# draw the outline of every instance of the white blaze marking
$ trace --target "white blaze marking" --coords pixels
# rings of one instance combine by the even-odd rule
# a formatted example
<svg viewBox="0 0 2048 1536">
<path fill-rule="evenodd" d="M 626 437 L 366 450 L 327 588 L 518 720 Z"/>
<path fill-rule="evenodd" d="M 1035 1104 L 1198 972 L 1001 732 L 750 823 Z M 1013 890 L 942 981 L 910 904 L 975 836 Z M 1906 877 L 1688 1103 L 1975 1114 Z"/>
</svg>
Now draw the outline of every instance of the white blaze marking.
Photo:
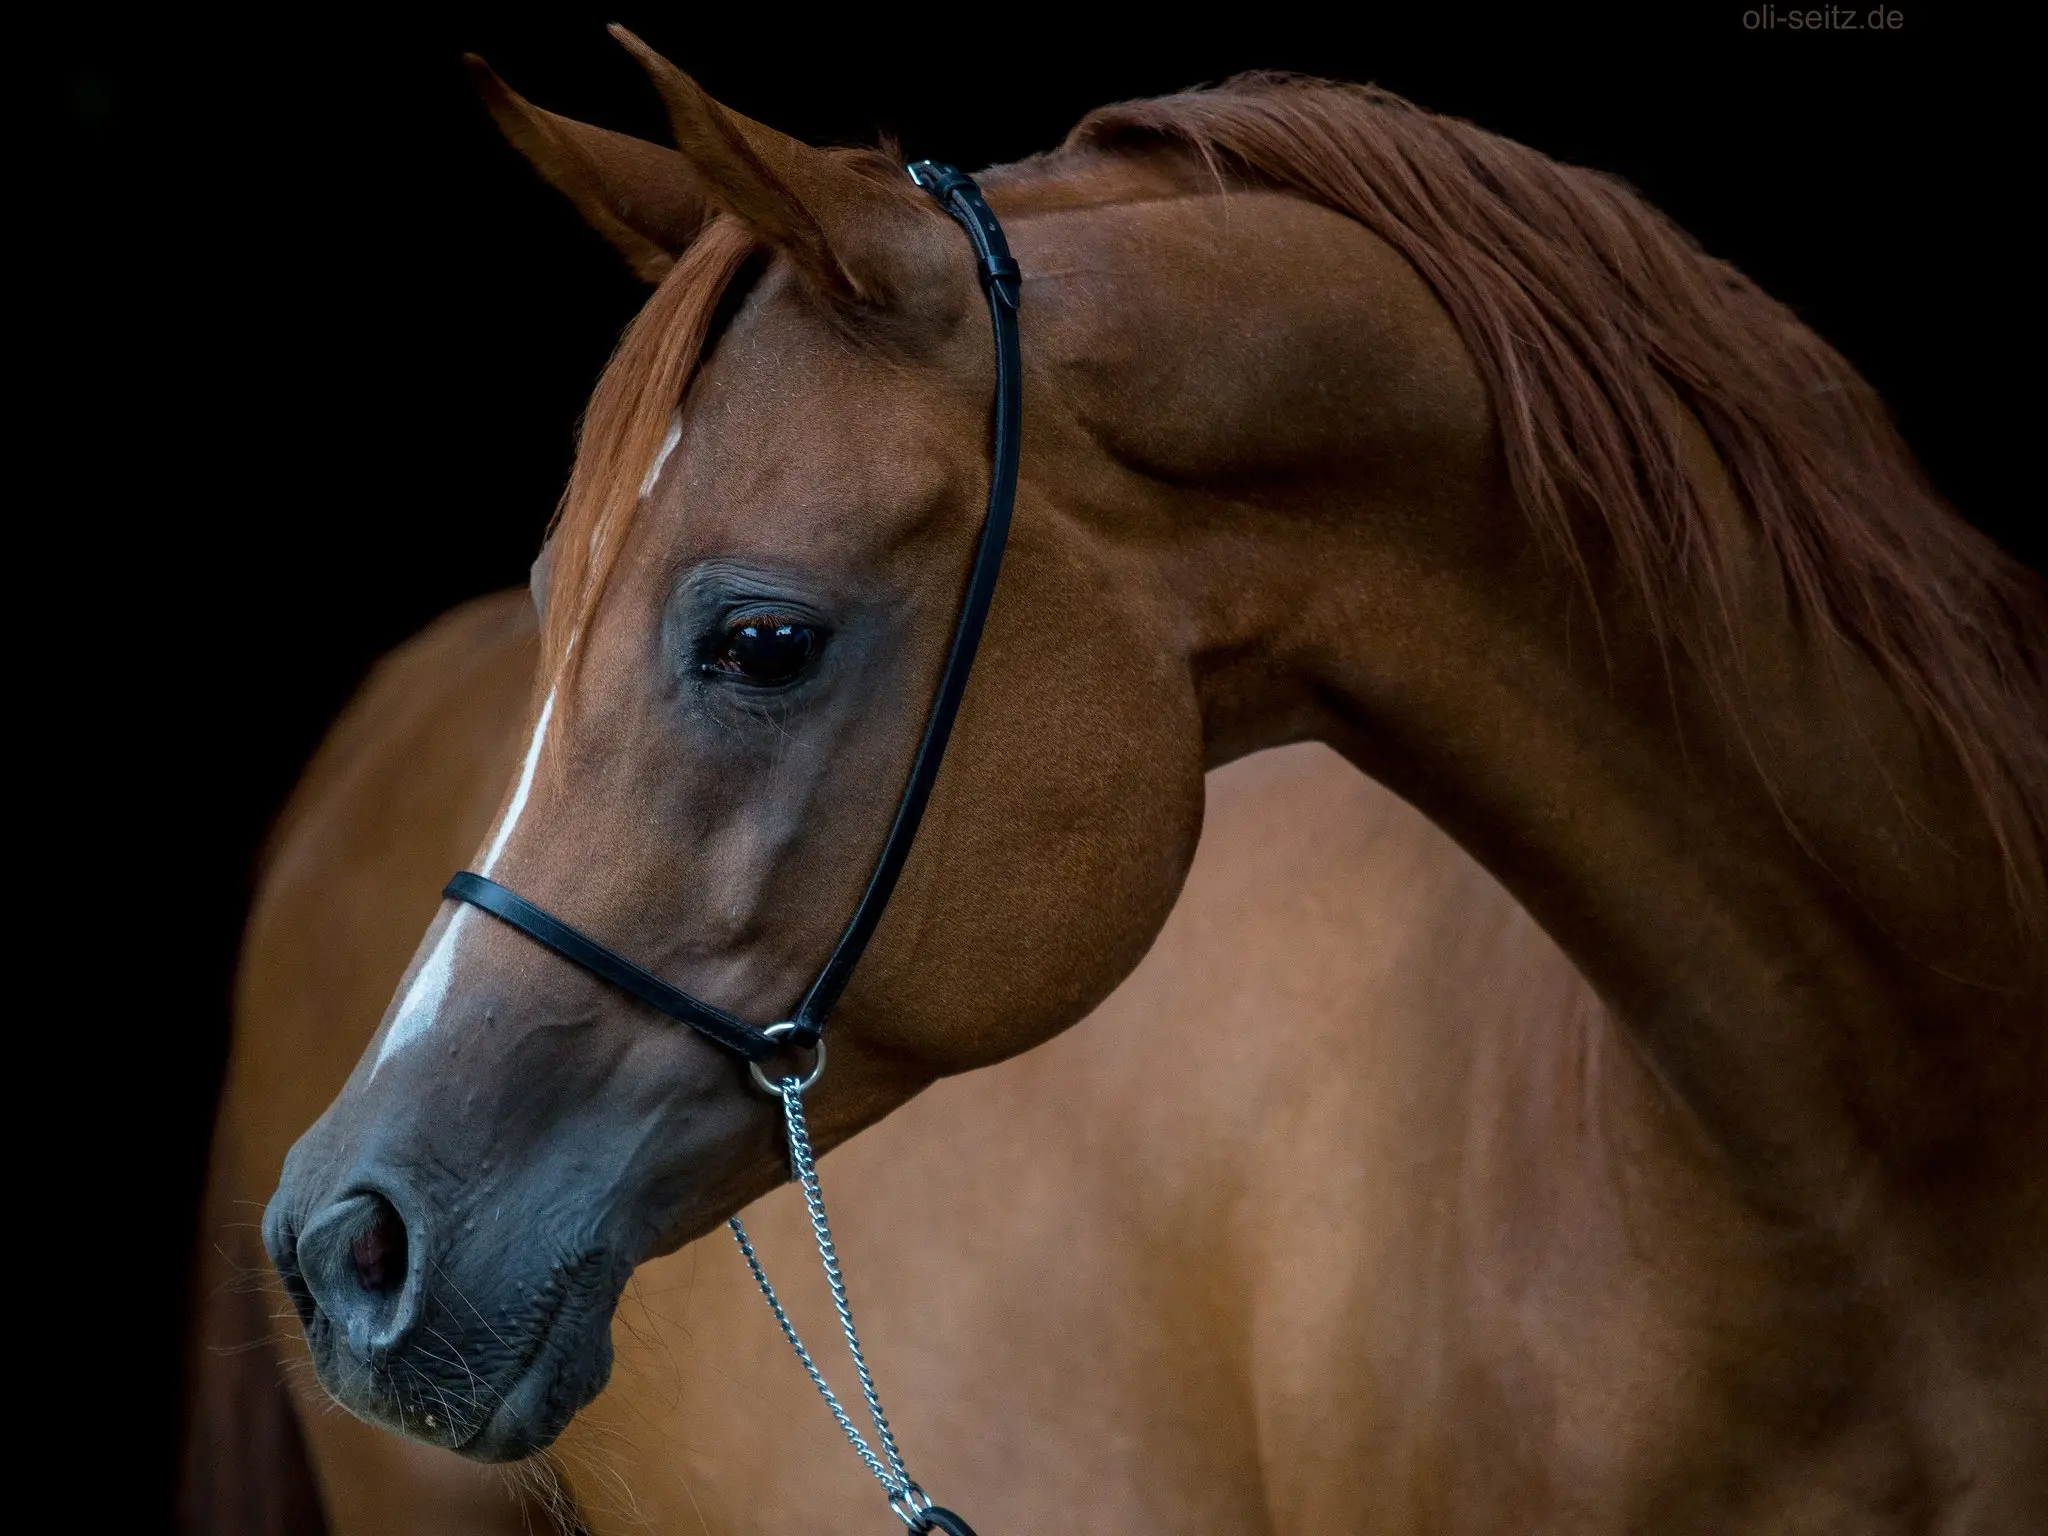
<svg viewBox="0 0 2048 1536">
<path fill-rule="evenodd" d="M 556 698 L 556 691 L 551 689 L 540 712 L 512 799 L 498 831 L 483 859 L 478 873 L 488 877 L 505 847 L 527 803 Z"/>
<path fill-rule="evenodd" d="M 473 911 L 467 903 L 459 906 L 418 971 L 384 1037 L 371 1071 L 373 1077 L 384 1061 L 432 1027 L 452 983 L 453 963 L 459 940 Z M 477 870 L 488 877 L 504 850 L 528 800 L 557 694 L 551 690 L 539 715 L 510 804 Z"/>
<path fill-rule="evenodd" d="M 644 500 L 652 493 L 669 457 L 679 442 L 681 427 L 679 408 L 671 417 L 662 442 L 639 490 L 639 497 Z"/>
</svg>

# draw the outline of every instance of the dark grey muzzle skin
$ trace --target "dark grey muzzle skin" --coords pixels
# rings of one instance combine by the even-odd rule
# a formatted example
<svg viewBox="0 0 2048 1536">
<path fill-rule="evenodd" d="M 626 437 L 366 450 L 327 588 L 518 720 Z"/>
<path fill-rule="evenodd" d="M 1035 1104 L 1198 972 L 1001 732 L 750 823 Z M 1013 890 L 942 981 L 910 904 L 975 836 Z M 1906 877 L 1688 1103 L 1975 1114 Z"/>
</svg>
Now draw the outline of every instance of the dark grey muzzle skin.
<svg viewBox="0 0 2048 1536">
<path fill-rule="evenodd" d="M 636 1004 L 606 995 L 561 966 L 542 1000 L 473 985 L 450 993 L 434 1026 L 373 1070 L 373 1048 L 332 1105 L 292 1149 L 263 1221 L 264 1242 L 300 1317 L 322 1386 L 356 1416 L 482 1461 L 512 1460 L 545 1448 L 609 1379 L 611 1313 L 635 1265 L 708 1229 L 753 1193 L 759 1169 L 775 1156 L 773 1120 L 734 1060 Z"/>
</svg>

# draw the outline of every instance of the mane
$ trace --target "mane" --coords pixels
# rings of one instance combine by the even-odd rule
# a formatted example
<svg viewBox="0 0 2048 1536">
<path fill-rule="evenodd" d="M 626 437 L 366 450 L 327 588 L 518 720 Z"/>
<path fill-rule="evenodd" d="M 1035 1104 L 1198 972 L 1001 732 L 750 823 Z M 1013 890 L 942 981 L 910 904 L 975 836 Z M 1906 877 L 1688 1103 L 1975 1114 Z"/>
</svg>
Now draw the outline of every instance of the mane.
<svg viewBox="0 0 2048 1536">
<path fill-rule="evenodd" d="M 1588 534 L 1602 543 L 1656 632 L 1699 665 L 1739 729 L 1723 669 L 1734 556 L 1685 466 L 1679 400 L 1702 427 L 1781 574 L 1796 617 L 1863 652 L 1952 750 L 2000 847 L 2017 912 L 2037 932 L 2048 913 L 2048 587 L 1956 516 L 1925 480 L 1874 391 L 1836 351 L 1730 265 L 1713 258 L 1617 178 L 1569 165 L 1376 88 L 1257 73 L 1208 89 L 1103 108 L 1082 119 L 1061 151 L 1038 164 L 1054 176 L 1067 154 L 1181 143 L 1224 177 L 1290 191 L 1355 219 L 1402 254 L 1442 301 L 1489 389 L 1514 492 L 1545 538 L 1585 577 Z"/>
</svg>

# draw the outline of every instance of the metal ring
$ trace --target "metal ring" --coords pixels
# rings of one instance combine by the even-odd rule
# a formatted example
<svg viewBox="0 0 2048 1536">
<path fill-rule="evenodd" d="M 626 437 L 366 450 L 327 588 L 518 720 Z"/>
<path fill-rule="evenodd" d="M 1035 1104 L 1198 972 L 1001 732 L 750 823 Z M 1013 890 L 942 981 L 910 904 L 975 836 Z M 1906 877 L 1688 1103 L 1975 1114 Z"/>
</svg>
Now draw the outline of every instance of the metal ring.
<svg viewBox="0 0 2048 1536">
<path fill-rule="evenodd" d="M 932 1508 L 934 1502 L 916 1482 L 906 1482 L 902 1489 L 888 1495 L 889 1507 L 912 1533 L 928 1532 L 931 1527 L 925 1519 L 925 1512 Z"/>
<path fill-rule="evenodd" d="M 794 1090 L 801 1095 L 817 1082 L 825 1068 L 827 1055 L 824 1041 L 820 1038 L 814 1045 L 815 1061 L 808 1074 L 800 1078 L 789 1077 L 772 1081 L 763 1071 L 759 1063 L 749 1061 L 749 1069 L 757 1086 L 771 1097 L 781 1098 L 785 1084 L 794 1083 Z M 771 1039 L 780 1039 L 794 1032 L 798 1025 L 793 1021 L 786 1021 L 768 1026 L 762 1033 Z"/>
</svg>

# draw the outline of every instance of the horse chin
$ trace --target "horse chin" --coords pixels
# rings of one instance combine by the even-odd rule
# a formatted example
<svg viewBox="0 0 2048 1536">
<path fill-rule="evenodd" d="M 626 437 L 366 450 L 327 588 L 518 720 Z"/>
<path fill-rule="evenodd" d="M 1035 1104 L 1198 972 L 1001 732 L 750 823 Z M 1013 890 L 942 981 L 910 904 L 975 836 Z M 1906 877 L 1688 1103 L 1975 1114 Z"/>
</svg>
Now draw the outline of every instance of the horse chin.
<svg viewBox="0 0 2048 1536">
<path fill-rule="evenodd" d="M 552 1339 L 504 1393 L 500 1403 L 471 1437 L 452 1448 L 468 1459 L 488 1463 L 514 1462 L 546 1450 L 567 1426 L 575 1414 L 601 1391 L 609 1379 L 612 1351 L 608 1326 L 600 1326 L 570 1349 L 562 1349 Z"/>
</svg>

